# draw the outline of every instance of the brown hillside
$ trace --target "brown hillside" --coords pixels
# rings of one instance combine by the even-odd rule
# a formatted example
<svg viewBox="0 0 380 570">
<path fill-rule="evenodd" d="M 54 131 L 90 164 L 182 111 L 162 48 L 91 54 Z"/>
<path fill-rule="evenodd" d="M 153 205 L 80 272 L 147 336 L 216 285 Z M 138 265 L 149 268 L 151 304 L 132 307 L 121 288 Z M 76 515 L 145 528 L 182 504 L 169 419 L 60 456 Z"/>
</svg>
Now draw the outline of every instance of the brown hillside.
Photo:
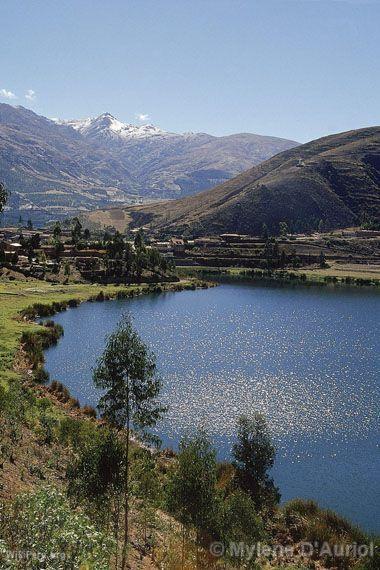
<svg viewBox="0 0 380 570">
<path fill-rule="evenodd" d="M 297 231 L 313 227 L 322 219 L 326 227 L 335 228 L 357 224 L 363 216 L 380 220 L 380 127 L 372 127 L 328 136 L 281 153 L 225 183 L 195 196 L 144 206 L 93 212 L 89 216 L 90 220 L 113 225 L 117 228 L 147 226 L 160 232 L 167 231 L 174 233 L 189 229 L 197 235 L 227 232 L 258 233 L 262 227 L 265 222 L 271 231 L 276 231 L 280 222 L 285 221 Z"/>
</svg>

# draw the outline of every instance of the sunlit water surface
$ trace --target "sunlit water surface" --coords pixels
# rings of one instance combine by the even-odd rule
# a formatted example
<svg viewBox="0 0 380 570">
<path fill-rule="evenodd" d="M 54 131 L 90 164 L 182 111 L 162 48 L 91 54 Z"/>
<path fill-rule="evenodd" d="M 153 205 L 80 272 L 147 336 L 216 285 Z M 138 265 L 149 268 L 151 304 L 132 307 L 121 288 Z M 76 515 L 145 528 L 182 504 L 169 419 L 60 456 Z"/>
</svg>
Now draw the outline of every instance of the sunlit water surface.
<svg viewBox="0 0 380 570">
<path fill-rule="evenodd" d="M 61 380 L 82 403 L 96 405 L 99 395 L 91 384 L 92 369 L 105 344 L 105 336 L 112 331 L 123 312 L 130 312 L 141 335 L 157 355 L 159 371 L 163 379 L 163 399 L 170 409 L 158 431 L 165 445 L 176 446 L 182 434 L 198 425 L 204 425 L 213 438 L 220 458 L 227 457 L 234 440 L 236 417 L 258 410 L 267 416 L 278 450 L 273 476 L 280 488 L 283 500 L 298 496 L 317 499 L 321 505 L 335 509 L 370 530 L 380 531 L 379 391 L 380 347 L 379 323 L 380 311 L 380 295 L 374 292 L 317 288 L 284 288 L 262 287 L 240 284 L 223 284 L 213 289 L 147 296 L 130 300 L 99 303 L 87 303 L 56 316 L 55 320 L 63 325 L 65 332 L 63 339 L 46 353 L 46 366 L 52 378 Z"/>
</svg>

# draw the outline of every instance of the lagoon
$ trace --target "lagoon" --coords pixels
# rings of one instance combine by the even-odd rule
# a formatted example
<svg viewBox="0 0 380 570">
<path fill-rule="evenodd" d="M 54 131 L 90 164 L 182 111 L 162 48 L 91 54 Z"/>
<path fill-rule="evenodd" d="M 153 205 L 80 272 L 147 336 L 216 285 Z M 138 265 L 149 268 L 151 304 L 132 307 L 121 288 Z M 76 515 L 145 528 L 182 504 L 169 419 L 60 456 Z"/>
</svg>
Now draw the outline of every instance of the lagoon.
<svg viewBox="0 0 380 570">
<path fill-rule="evenodd" d="M 113 330 L 123 312 L 130 312 L 139 333 L 157 355 L 159 372 L 163 380 L 163 399 L 170 407 L 165 419 L 157 428 L 164 445 L 176 447 L 182 434 L 201 424 L 211 435 L 221 459 L 227 458 L 234 439 L 236 417 L 258 410 L 266 415 L 278 450 L 273 474 L 284 501 L 297 496 L 316 499 L 322 506 L 336 510 L 368 530 L 380 532 L 379 376 L 380 366 L 380 296 L 377 291 L 349 288 L 301 287 L 281 287 L 225 282 L 212 289 L 148 295 L 128 300 L 86 303 L 55 316 L 54 320 L 64 326 L 65 334 L 58 344 L 46 350 L 46 367 L 52 379 L 61 380 L 82 403 L 96 406 L 99 395 L 92 385 L 91 370 L 105 345 L 105 336 Z"/>
</svg>

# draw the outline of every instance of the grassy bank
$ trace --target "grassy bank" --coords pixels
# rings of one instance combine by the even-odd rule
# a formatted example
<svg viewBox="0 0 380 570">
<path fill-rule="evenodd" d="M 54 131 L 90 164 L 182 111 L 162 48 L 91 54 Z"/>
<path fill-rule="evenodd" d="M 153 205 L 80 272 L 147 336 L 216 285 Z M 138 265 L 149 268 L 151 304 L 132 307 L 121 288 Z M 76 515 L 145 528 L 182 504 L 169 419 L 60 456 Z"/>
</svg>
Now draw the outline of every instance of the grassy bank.
<svg viewBox="0 0 380 570">
<path fill-rule="evenodd" d="M 111 286 L 80 284 L 57 285 L 35 280 L 25 281 L 0 281 L 0 567 L 2 567 L 4 550 L 17 543 L 19 548 L 29 549 L 29 543 L 14 542 L 14 535 L 18 522 L 11 512 L 16 506 L 19 497 L 24 497 L 30 507 L 28 501 L 49 500 L 50 495 L 44 495 L 46 489 L 54 489 L 53 494 L 67 491 L 66 468 L 74 456 L 101 432 L 101 423 L 95 419 L 95 411 L 87 406 L 81 408 L 79 402 L 72 398 L 67 388 L 55 380 L 49 387 L 45 384 L 48 378 L 42 374 L 44 361 L 43 350 L 51 344 L 57 342 L 64 331 L 50 319 L 43 326 L 34 321 L 39 317 L 52 316 L 57 312 L 75 307 L 82 302 L 130 298 L 140 295 L 158 292 L 191 290 L 209 285 L 196 280 L 149 285 Z M 78 512 L 77 506 L 65 505 L 68 520 Z M 43 505 L 34 508 L 32 519 L 43 518 Z M 131 553 L 132 559 L 138 559 L 138 551 Z M 85 516 L 85 512 L 79 510 L 79 516 Z M 48 546 L 41 542 L 40 547 Z M 95 570 L 96 566 L 89 565 Z"/>
<path fill-rule="evenodd" d="M 78 284 L 62 285 L 33 280 L 34 281 L 10 281 L 0 282 L 0 383 L 6 383 L 19 375 L 14 368 L 14 362 L 23 334 L 42 331 L 42 327 L 30 321 L 38 316 L 49 316 L 58 311 L 80 302 L 116 298 L 126 298 L 151 292 L 172 291 L 179 291 L 205 285 L 197 281 L 182 281 L 178 283 L 165 283 L 158 285 L 133 285 L 125 286 Z"/>
</svg>

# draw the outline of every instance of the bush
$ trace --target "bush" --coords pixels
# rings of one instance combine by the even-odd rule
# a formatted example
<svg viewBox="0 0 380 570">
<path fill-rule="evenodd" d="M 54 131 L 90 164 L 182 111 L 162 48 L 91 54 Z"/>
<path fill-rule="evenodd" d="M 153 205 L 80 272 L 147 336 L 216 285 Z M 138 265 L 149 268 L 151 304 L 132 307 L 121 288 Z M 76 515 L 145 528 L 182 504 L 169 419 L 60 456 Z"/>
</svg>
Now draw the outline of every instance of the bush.
<svg viewBox="0 0 380 570">
<path fill-rule="evenodd" d="M 274 463 L 276 451 L 272 441 L 265 417 L 258 413 L 254 413 L 252 417 L 242 416 L 238 419 L 237 428 L 237 440 L 232 449 L 233 463 L 236 470 L 236 482 L 239 487 L 250 495 L 258 510 L 272 510 L 275 505 L 279 502 L 280 494 L 269 473 Z"/>
<path fill-rule="evenodd" d="M 59 302 L 54 302 L 51 304 L 36 303 L 22 310 L 20 314 L 24 317 L 32 320 L 38 317 L 44 317 L 51 316 L 66 309 L 69 303 L 65 301 L 61 301 Z"/>
<path fill-rule="evenodd" d="M 34 570 L 40 570 L 44 568 L 54 570 L 68 570 L 73 568 L 88 567 L 100 570 L 108 570 L 110 566 L 110 560 L 114 546 L 113 539 L 98 531 L 92 524 L 89 518 L 81 512 L 72 510 L 68 501 L 62 493 L 50 488 L 45 488 L 29 494 L 20 495 L 10 505 L 4 508 L 5 512 L 2 518 L 1 534 L 3 538 L 3 549 L 30 552 L 35 553 L 36 557 L 29 557 L 25 567 Z"/>
<path fill-rule="evenodd" d="M 302 540 L 316 545 L 322 546 L 325 542 L 331 545 L 336 544 L 342 545 L 359 544 L 367 544 L 368 539 L 364 533 L 341 516 L 334 512 L 320 509 L 316 502 L 309 500 L 295 499 L 287 503 L 283 508 L 283 513 L 285 522 L 289 532 L 295 542 Z M 332 555 L 327 554 L 323 557 L 325 565 L 330 566 L 350 567 L 350 557 L 336 558 Z"/>
<path fill-rule="evenodd" d="M 78 451 L 78 456 L 72 461 L 67 470 L 67 478 L 69 482 L 68 491 L 71 496 L 84 500 L 88 500 L 96 504 L 104 506 L 115 492 L 120 492 L 122 485 L 122 480 L 124 449 L 122 443 L 115 433 L 110 430 L 104 429 L 99 429 L 93 432 L 93 437 L 89 438 L 86 444 L 80 447 Z"/>
<path fill-rule="evenodd" d="M 52 392 L 62 393 L 64 389 L 64 385 L 62 383 L 55 380 L 51 382 L 50 389 Z"/>
<path fill-rule="evenodd" d="M 69 402 L 70 398 L 71 400 L 71 395 L 69 389 L 61 383 L 57 383 L 58 387 L 55 391 L 56 396 L 58 400 L 64 403 Z"/>
<path fill-rule="evenodd" d="M 47 384 L 49 381 L 49 373 L 42 367 L 37 367 L 39 368 L 35 369 L 34 374 L 33 376 L 35 381 L 40 384 Z"/>
<path fill-rule="evenodd" d="M 38 330 L 28 331 L 24 331 L 21 336 L 21 343 L 33 368 L 38 368 L 44 361 L 43 351 L 52 345 L 57 343 L 59 338 L 63 335 L 63 327 L 51 321 L 47 321 L 47 323 Z"/>
<path fill-rule="evenodd" d="M 70 397 L 68 402 L 71 408 L 78 409 L 80 408 L 80 404 L 78 399 L 76 398 Z"/>
<path fill-rule="evenodd" d="M 261 541 L 265 538 L 263 522 L 257 514 L 254 503 L 250 496 L 242 491 L 238 490 L 229 496 L 224 502 L 222 506 L 221 523 L 221 531 L 220 536 L 224 544 L 237 543 L 254 544 Z M 243 558 L 236 556 L 231 558 L 230 563 L 235 566 L 236 565 L 240 568 L 242 563 L 246 557 L 246 552 L 242 551 L 241 555 Z M 250 564 L 254 564 L 254 559 L 252 559 Z"/>
<path fill-rule="evenodd" d="M 122 300 L 127 298 L 130 297 L 130 292 L 127 290 L 119 290 L 116 295 L 116 299 L 118 300 Z"/>
<path fill-rule="evenodd" d="M 285 522 L 294 540 L 299 540 L 304 537 L 305 530 L 308 518 L 312 518 L 316 516 L 319 511 L 319 508 L 316 502 L 311 500 L 294 499 L 283 506 L 283 511 Z"/>
<path fill-rule="evenodd" d="M 57 391 L 58 386 L 59 382 L 55 380 L 53 380 L 50 385 L 50 391 L 55 392 Z"/>
<path fill-rule="evenodd" d="M 88 417 L 92 418 L 96 418 L 97 417 L 97 413 L 95 409 L 92 406 L 86 405 L 82 408 L 83 413 Z"/>
<path fill-rule="evenodd" d="M 76 419 L 69 417 L 65 417 L 60 422 L 57 428 L 57 438 L 60 444 L 66 446 L 70 446 L 76 449 L 84 447 L 94 436 L 95 427 L 93 423 L 84 420 Z"/>
</svg>

